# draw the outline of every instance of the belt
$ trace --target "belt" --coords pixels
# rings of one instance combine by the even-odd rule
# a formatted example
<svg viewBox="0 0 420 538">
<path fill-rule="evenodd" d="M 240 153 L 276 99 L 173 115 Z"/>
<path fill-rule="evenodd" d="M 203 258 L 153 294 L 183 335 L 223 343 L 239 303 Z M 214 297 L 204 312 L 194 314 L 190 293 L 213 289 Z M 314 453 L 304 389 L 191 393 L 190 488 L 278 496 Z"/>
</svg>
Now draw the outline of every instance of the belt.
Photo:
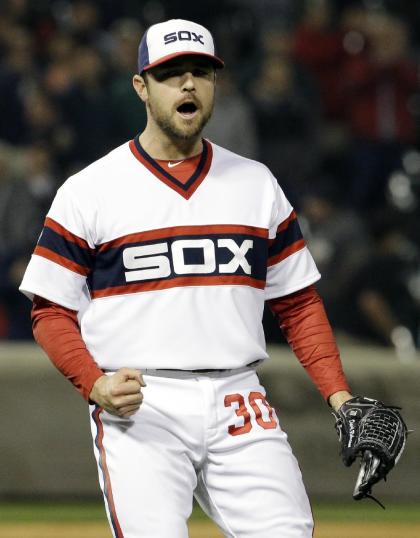
<svg viewBox="0 0 420 538">
<path fill-rule="evenodd" d="M 162 368 L 158 369 L 140 368 L 140 370 L 146 374 L 149 372 L 175 372 L 189 374 L 203 374 L 220 373 L 233 372 L 237 370 L 244 370 L 247 368 L 251 368 L 255 367 L 262 362 L 262 358 L 257 360 L 249 363 L 243 367 L 236 368 L 220 369 L 180 369 Z M 115 370 L 102 369 L 106 373 L 115 373 Z"/>
<path fill-rule="evenodd" d="M 215 373 L 229 372 L 236 369 L 235 368 L 221 369 L 177 369 L 166 368 L 162 369 L 156 369 L 156 371 L 168 371 L 177 372 L 196 373 L 198 374 Z M 261 361 L 260 359 L 257 360 L 247 364 L 246 367 L 250 367 L 251 368 L 258 365 Z"/>
<path fill-rule="evenodd" d="M 210 373 L 214 373 L 227 372 L 233 370 L 231 369 L 192 369 L 188 370 L 184 369 L 177 369 L 165 368 L 163 369 L 156 369 L 156 371 L 182 372 L 191 373 L 203 374 Z"/>
</svg>

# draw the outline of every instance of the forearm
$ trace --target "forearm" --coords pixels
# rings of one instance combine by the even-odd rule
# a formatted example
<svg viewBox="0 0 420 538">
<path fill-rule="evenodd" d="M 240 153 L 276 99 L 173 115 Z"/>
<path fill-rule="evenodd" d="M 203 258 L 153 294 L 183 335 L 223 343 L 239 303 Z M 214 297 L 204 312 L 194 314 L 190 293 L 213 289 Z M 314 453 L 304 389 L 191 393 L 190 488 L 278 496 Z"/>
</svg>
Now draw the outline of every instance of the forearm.
<svg viewBox="0 0 420 538">
<path fill-rule="evenodd" d="M 269 305 L 275 316 L 291 348 L 325 399 L 332 405 L 330 398 L 336 393 L 343 392 L 350 394 L 350 389 L 344 374 L 335 338 L 330 324 L 327 317 L 323 303 L 314 286 L 310 286 L 293 294 L 269 301 Z"/>
<path fill-rule="evenodd" d="M 34 338 L 43 349 L 56 367 L 75 387 L 87 401 L 96 379 L 104 375 L 89 352 L 82 338 L 77 320 L 76 312 L 39 297 L 35 297 L 32 310 L 32 321 Z"/>
</svg>

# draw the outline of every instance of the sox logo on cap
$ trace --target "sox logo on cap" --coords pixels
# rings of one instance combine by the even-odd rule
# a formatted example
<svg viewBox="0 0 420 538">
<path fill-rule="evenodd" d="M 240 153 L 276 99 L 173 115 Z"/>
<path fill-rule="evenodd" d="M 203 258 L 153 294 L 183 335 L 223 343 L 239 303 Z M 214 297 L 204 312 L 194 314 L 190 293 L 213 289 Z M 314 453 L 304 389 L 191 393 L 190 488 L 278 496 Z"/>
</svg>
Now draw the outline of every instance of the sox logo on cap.
<svg viewBox="0 0 420 538">
<path fill-rule="evenodd" d="M 164 36 L 165 45 L 174 42 L 178 40 L 183 41 L 197 41 L 204 45 L 205 45 L 203 39 L 203 35 L 197 35 L 196 33 L 188 31 L 179 31 L 177 32 L 172 32 Z"/>
</svg>

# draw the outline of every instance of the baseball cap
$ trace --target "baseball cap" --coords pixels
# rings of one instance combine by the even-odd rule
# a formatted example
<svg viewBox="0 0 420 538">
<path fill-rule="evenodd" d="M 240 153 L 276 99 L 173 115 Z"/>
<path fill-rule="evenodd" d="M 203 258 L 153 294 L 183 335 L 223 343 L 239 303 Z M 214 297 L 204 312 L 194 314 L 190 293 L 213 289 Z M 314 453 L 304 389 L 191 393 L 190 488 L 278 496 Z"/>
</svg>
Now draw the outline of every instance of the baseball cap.
<svg viewBox="0 0 420 538">
<path fill-rule="evenodd" d="M 154 67 L 170 60 L 175 57 L 185 55 L 200 55 L 209 58 L 217 69 L 224 67 L 224 62 L 215 55 L 215 48 L 213 38 L 210 32 L 203 26 L 194 22 L 180 19 L 172 19 L 164 22 L 155 24 L 148 28 L 143 37 L 139 45 L 138 64 L 139 73 Z"/>
</svg>

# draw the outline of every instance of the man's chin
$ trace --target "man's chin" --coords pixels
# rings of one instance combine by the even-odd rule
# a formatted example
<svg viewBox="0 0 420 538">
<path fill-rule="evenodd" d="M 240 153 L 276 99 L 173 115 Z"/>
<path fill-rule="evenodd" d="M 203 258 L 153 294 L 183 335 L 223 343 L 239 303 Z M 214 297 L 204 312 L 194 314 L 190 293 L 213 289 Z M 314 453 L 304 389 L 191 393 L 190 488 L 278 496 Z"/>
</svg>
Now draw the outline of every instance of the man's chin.
<svg viewBox="0 0 420 538">
<path fill-rule="evenodd" d="M 195 119 L 188 119 L 181 122 L 177 122 L 177 124 L 172 126 L 172 132 L 175 137 L 184 140 L 193 139 L 200 135 L 204 127 L 204 122 L 198 119 L 194 118 Z"/>
</svg>

